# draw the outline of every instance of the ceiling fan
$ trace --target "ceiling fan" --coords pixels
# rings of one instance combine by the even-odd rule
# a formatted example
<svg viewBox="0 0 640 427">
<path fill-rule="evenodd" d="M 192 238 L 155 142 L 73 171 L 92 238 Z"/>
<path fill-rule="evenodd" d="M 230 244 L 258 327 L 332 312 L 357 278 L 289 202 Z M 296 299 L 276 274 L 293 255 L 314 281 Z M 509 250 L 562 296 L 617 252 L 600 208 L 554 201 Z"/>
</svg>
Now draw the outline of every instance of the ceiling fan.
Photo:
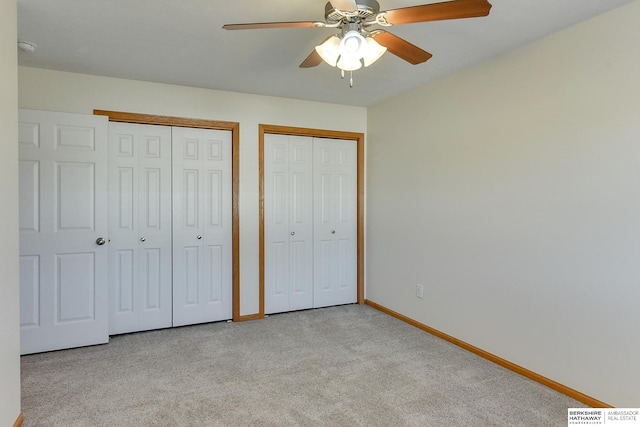
<svg viewBox="0 0 640 427">
<path fill-rule="evenodd" d="M 487 16 L 492 6 L 487 0 L 455 0 L 382 11 L 377 0 L 330 0 L 325 7 L 325 22 L 311 21 L 277 22 L 230 24 L 224 25 L 223 29 L 232 30 L 309 27 L 314 28 L 335 28 L 341 30 L 338 34 L 330 36 L 314 49 L 308 57 L 300 64 L 301 69 L 318 66 L 323 60 L 332 66 L 341 69 L 344 78 L 344 71 L 353 71 L 370 65 L 378 59 L 387 51 L 414 65 L 425 62 L 432 57 L 430 53 L 391 33 L 379 28 L 371 29 L 376 25 L 383 27 L 422 22 Z M 351 76 L 351 87 L 354 82 Z"/>
</svg>

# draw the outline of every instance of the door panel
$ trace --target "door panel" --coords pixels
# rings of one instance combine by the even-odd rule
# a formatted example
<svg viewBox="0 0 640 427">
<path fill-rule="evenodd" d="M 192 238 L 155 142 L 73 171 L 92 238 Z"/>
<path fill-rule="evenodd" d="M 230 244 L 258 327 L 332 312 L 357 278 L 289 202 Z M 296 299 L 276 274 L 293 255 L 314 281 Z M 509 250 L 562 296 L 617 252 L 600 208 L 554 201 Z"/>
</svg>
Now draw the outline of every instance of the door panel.
<svg viewBox="0 0 640 427">
<path fill-rule="evenodd" d="M 231 174 L 232 166 L 231 133 L 227 131 L 204 131 L 203 173 L 204 232 L 202 241 L 205 257 L 203 265 L 204 270 L 202 287 L 206 291 L 203 321 L 227 320 L 232 317 L 232 183 Z"/>
<path fill-rule="evenodd" d="M 207 247 L 205 263 L 204 264 L 206 271 L 207 281 L 208 287 L 207 302 L 209 305 L 214 304 L 220 304 L 224 302 L 224 281 L 223 272 L 224 268 L 223 263 L 223 255 L 222 246 L 218 245 L 212 245 Z"/>
<path fill-rule="evenodd" d="M 28 232 L 33 232 L 37 233 L 39 231 L 40 217 L 40 205 L 39 207 L 40 196 L 39 187 L 40 189 L 39 167 L 40 165 L 38 161 L 19 161 L 19 182 L 20 186 L 19 203 L 19 228 L 21 233 Z"/>
<path fill-rule="evenodd" d="M 161 295 L 162 291 L 161 287 L 163 270 L 162 248 L 145 248 L 142 253 L 141 262 L 141 284 L 143 288 L 144 295 L 143 302 L 143 311 L 158 310 L 161 306 Z"/>
<path fill-rule="evenodd" d="M 183 171 L 184 177 L 182 183 L 182 196 L 184 200 L 184 216 L 183 214 L 184 221 L 182 225 L 184 229 L 192 229 L 196 232 L 200 225 L 200 213 L 199 204 L 200 200 L 199 181 L 199 170 L 186 169 Z"/>
<path fill-rule="evenodd" d="M 115 288 L 116 293 L 115 298 L 116 301 L 115 306 L 116 313 L 121 315 L 125 313 L 133 313 L 134 299 L 134 287 L 135 257 L 135 251 L 130 250 L 121 250 L 115 251 L 116 254 L 115 259 L 111 258 L 110 262 L 115 262 L 115 270 L 117 273 Z"/>
<path fill-rule="evenodd" d="M 144 178 L 142 181 L 142 211 L 140 227 L 143 235 L 146 231 L 159 230 L 162 217 L 161 213 L 162 207 L 161 198 L 162 178 L 161 180 L 162 170 L 158 168 L 144 168 Z"/>
<path fill-rule="evenodd" d="M 110 224 L 110 231 L 134 231 L 134 212 L 137 202 L 134 198 L 135 194 L 134 188 L 137 187 L 137 181 L 135 175 L 135 167 L 116 167 L 117 181 L 116 198 L 117 196 L 116 204 L 111 206 L 111 210 L 115 208 L 117 219 L 117 224 Z"/>
<path fill-rule="evenodd" d="M 289 200 L 289 242 L 290 310 L 306 309 L 313 307 L 313 200 L 312 194 L 313 190 L 313 139 L 306 137 L 297 137 L 289 136 L 289 175 L 290 185 L 288 190 Z"/>
<path fill-rule="evenodd" d="M 320 173 L 316 174 L 317 181 L 319 182 L 316 187 L 316 191 L 320 191 L 316 197 L 316 212 L 319 216 L 316 221 L 329 227 L 334 223 L 334 207 L 333 192 L 334 186 L 333 182 L 334 178 L 333 174 L 329 172 L 330 173 Z"/>
<path fill-rule="evenodd" d="M 173 325 L 176 326 L 230 319 L 232 315 L 232 190 L 231 170 L 232 166 L 231 132 L 200 129 L 172 128 L 174 191 L 173 195 L 174 217 L 174 256 Z"/>
<path fill-rule="evenodd" d="M 57 225 L 57 231 L 66 230 L 93 230 L 95 226 L 94 210 L 95 206 L 95 186 L 94 177 L 95 175 L 93 163 L 75 163 L 62 162 L 56 163 L 57 169 L 57 175 L 56 186 L 54 189 L 56 195 Z"/>
<path fill-rule="evenodd" d="M 289 207 L 289 172 L 290 146 L 288 137 L 280 135 L 264 135 L 264 142 L 264 237 L 264 274 L 265 314 L 287 311 L 290 310 L 290 281 L 289 262 L 290 252 L 289 240 L 290 236 L 289 221 L 290 212 Z"/>
<path fill-rule="evenodd" d="M 301 307 L 296 307 L 293 303 L 296 297 L 304 295 L 306 293 L 310 294 L 304 285 L 308 282 L 308 262 L 307 255 L 309 251 L 309 244 L 303 240 L 295 240 L 290 242 L 291 260 L 290 271 L 291 283 L 292 309 L 294 310 L 298 308 L 309 308 L 305 306 Z"/>
<path fill-rule="evenodd" d="M 265 262 L 268 258 L 270 262 L 270 266 L 268 270 L 268 277 L 266 273 L 265 281 L 271 285 L 269 288 L 269 297 L 267 300 L 269 304 L 268 313 L 278 311 L 285 311 L 289 310 L 289 298 L 288 300 L 290 278 L 288 256 L 288 242 L 282 241 L 272 241 L 269 257 L 265 256 Z"/>
<path fill-rule="evenodd" d="M 319 248 L 318 254 L 319 258 L 316 265 L 316 281 L 314 282 L 316 295 L 332 291 L 332 283 L 334 279 L 333 262 L 333 256 L 335 252 L 333 239 L 329 239 L 325 238 L 318 241 L 315 248 Z"/>
<path fill-rule="evenodd" d="M 222 222 L 223 194 L 223 190 L 222 186 L 223 182 L 222 175 L 222 171 L 218 170 L 213 170 L 208 172 L 207 186 L 208 190 L 207 192 L 210 196 L 207 206 L 206 217 L 209 228 L 221 229 L 224 225 Z"/>
<path fill-rule="evenodd" d="M 314 191 L 316 219 L 314 225 L 314 307 L 320 307 L 357 302 L 357 211 L 356 187 L 357 177 L 357 144 L 351 141 L 315 138 L 314 143 Z"/>
<path fill-rule="evenodd" d="M 350 239 L 338 239 L 338 284 L 339 288 L 344 288 L 350 286 L 350 272 L 352 267 L 349 262 L 352 257 L 351 252 L 353 248 Z"/>
<path fill-rule="evenodd" d="M 350 175 L 340 174 L 337 178 L 337 204 L 336 208 L 337 212 L 337 216 L 336 221 L 340 224 L 351 224 L 353 213 L 351 209 L 353 205 L 352 200 L 350 200 L 352 189 L 355 188 L 355 182 L 352 181 L 354 177 Z"/>
<path fill-rule="evenodd" d="M 21 111 L 19 126 L 19 146 L 21 147 L 40 148 L 40 117 L 35 117 L 33 122 L 27 121 L 31 118 L 33 118 L 32 113 L 27 113 L 26 109 L 24 115 Z"/>
<path fill-rule="evenodd" d="M 37 327 L 40 325 L 40 283 L 39 279 L 40 275 L 40 257 L 36 255 L 32 256 L 20 256 L 19 260 L 20 276 L 20 299 L 21 303 L 20 322 L 22 328 Z"/>
<path fill-rule="evenodd" d="M 271 198 L 272 208 L 272 215 L 271 224 L 283 227 L 287 227 L 288 223 L 287 194 L 287 174 L 282 172 L 271 172 L 271 178 L 272 186 L 270 191 L 272 199 Z"/>
<path fill-rule="evenodd" d="M 265 313 L 274 313 L 313 307 L 312 279 L 313 258 L 312 245 L 313 222 L 312 195 L 312 138 L 265 134 L 264 143 L 264 190 L 265 262 Z"/>
<path fill-rule="evenodd" d="M 19 123 L 20 197 L 19 211 L 20 223 L 21 353 L 25 354 L 108 342 L 108 247 L 96 245 L 97 238 L 107 238 L 107 119 L 103 117 L 20 109 Z"/>
<path fill-rule="evenodd" d="M 93 303 L 95 300 L 95 265 L 94 252 L 88 252 L 84 253 L 64 254 L 57 254 L 56 258 L 57 264 L 56 286 L 57 294 L 57 323 L 74 322 L 86 320 L 95 320 L 95 316 Z"/>
<path fill-rule="evenodd" d="M 183 261 L 185 277 L 183 278 L 184 288 L 187 294 L 182 297 L 181 285 L 179 281 L 176 285 L 176 289 L 174 289 L 174 295 L 179 295 L 183 298 L 178 299 L 183 302 L 183 307 L 197 307 L 199 299 L 199 277 L 201 261 L 200 260 L 200 246 L 184 247 L 184 257 Z"/>
<path fill-rule="evenodd" d="M 90 126 L 76 126 L 60 124 L 56 126 L 57 135 L 56 142 L 58 148 L 74 150 L 80 150 L 95 151 L 95 144 L 94 129 Z"/>
<path fill-rule="evenodd" d="M 114 334 L 162 328 L 171 326 L 171 288 L 172 284 L 171 247 L 171 131 L 169 127 L 122 123 L 109 123 L 110 166 L 110 266 L 110 333 Z"/>
</svg>

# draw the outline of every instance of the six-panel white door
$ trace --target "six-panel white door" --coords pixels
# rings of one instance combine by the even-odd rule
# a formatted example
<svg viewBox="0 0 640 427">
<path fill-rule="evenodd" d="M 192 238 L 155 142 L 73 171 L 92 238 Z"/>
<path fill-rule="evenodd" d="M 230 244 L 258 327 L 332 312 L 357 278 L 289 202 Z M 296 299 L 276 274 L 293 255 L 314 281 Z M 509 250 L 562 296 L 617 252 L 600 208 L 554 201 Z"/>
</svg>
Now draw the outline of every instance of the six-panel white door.
<svg viewBox="0 0 640 427">
<path fill-rule="evenodd" d="M 264 268 L 265 314 L 304 309 L 313 307 L 313 207 L 312 138 L 269 134 L 264 135 L 264 213 L 265 235 Z"/>
<path fill-rule="evenodd" d="M 107 117 L 28 110 L 19 110 L 19 184 L 21 353 L 26 354 L 108 342 L 108 299 L 107 192 Z"/>
<path fill-rule="evenodd" d="M 110 239 L 109 282 L 109 333 L 115 334 L 170 327 L 172 323 L 172 274 L 171 193 L 171 127 L 111 122 L 109 126 L 109 235 Z"/>
<path fill-rule="evenodd" d="M 229 319 L 232 314 L 232 237 L 231 132 L 182 128 L 169 128 L 114 124 L 111 139 L 111 191 L 107 198 L 107 121 L 106 117 L 20 110 L 20 273 L 22 354 L 108 342 L 109 309 L 111 305 L 111 333 L 116 333 Z M 265 311 L 269 313 L 356 302 L 356 144 L 352 141 L 270 135 L 265 135 Z M 112 231 L 111 267 L 112 293 L 108 292 L 107 204 L 113 209 L 109 226 Z M 168 255 L 172 240 L 168 232 L 171 213 L 170 197 L 173 193 L 173 257 Z M 172 157 L 172 193 L 167 165 Z"/>
<path fill-rule="evenodd" d="M 280 135 L 264 134 L 264 270 L 265 314 L 309 308 L 353 303 L 357 302 L 357 145 L 355 141 Z"/>
<path fill-rule="evenodd" d="M 173 128 L 172 134 L 173 154 L 173 316 L 173 325 L 177 326 L 230 319 L 232 315 L 232 145 L 231 131 L 182 128 Z"/>
<path fill-rule="evenodd" d="M 316 138 L 314 142 L 314 297 L 314 307 L 322 307 L 357 302 L 357 144 L 353 141 Z"/>
</svg>

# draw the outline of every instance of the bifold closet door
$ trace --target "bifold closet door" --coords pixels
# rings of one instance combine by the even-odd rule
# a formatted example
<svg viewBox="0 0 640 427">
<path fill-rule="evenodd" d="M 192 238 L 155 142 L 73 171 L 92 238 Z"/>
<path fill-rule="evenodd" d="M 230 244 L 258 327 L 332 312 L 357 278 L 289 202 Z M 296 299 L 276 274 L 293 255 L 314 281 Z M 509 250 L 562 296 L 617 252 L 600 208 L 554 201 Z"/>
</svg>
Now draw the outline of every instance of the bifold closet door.
<svg viewBox="0 0 640 427">
<path fill-rule="evenodd" d="M 173 180 L 173 325 L 177 326 L 230 319 L 232 315 L 232 139 L 230 131 L 182 128 L 172 128 L 173 160 L 172 172 Z"/>
<path fill-rule="evenodd" d="M 313 152 L 314 166 L 314 307 L 322 307 L 357 302 L 357 145 L 355 141 L 315 138 Z"/>
<path fill-rule="evenodd" d="M 265 313 L 275 313 L 309 308 L 313 307 L 313 205 L 312 138 L 281 135 L 265 134 L 264 139 L 264 258 L 264 271 Z"/>
<path fill-rule="evenodd" d="M 109 333 L 115 334 L 169 327 L 172 323 L 171 180 L 171 127 L 111 122 L 109 126 L 109 251 L 110 255 L 109 266 Z"/>
<path fill-rule="evenodd" d="M 19 237 L 21 353 L 25 354 L 104 343 L 108 342 L 108 331 L 107 160 L 107 117 L 29 110 L 19 110 Z"/>
</svg>

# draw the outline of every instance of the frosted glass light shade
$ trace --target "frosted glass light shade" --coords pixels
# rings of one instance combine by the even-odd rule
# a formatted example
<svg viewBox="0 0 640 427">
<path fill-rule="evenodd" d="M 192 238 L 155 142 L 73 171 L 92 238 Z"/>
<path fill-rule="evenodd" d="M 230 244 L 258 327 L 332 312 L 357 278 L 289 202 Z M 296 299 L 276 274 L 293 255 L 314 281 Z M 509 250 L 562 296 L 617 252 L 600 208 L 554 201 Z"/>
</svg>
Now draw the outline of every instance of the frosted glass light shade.
<svg viewBox="0 0 640 427">
<path fill-rule="evenodd" d="M 375 41 L 372 37 L 367 37 L 366 40 L 367 47 L 366 47 L 363 58 L 364 66 L 367 67 L 372 64 L 380 58 L 387 50 L 387 48 L 382 46 Z"/>
<path fill-rule="evenodd" d="M 316 51 L 324 61 L 333 67 L 337 67 L 345 71 L 354 71 L 363 67 L 367 67 L 379 59 L 388 49 L 380 45 L 370 36 L 365 38 L 357 31 L 349 31 L 341 38 L 335 35 L 330 37 L 321 44 L 315 47 Z"/>
<path fill-rule="evenodd" d="M 320 45 L 315 47 L 316 51 L 324 61 L 333 67 L 335 67 L 338 61 L 340 55 L 339 51 L 340 39 L 336 36 L 332 36 Z"/>
<path fill-rule="evenodd" d="M 358 60 L 362 58 L 364 54 L 367 47 L 367 43 L 365 39 L 358 31 L 354 30 L 347 32 L 343 37 L 339 45 L 339 52 L 341 57 L 346 59 L 353 60 Z"/>
<path fill-rule="evenodd" d="M 338 60 L 337 65 L 337 67 L 345 71 L 354 71 L 359 69 L 362 68 L 362 61 L 359 59 L 349 60 L 351 59 L 343 58 L 342 57 Z"/>
</svg>

